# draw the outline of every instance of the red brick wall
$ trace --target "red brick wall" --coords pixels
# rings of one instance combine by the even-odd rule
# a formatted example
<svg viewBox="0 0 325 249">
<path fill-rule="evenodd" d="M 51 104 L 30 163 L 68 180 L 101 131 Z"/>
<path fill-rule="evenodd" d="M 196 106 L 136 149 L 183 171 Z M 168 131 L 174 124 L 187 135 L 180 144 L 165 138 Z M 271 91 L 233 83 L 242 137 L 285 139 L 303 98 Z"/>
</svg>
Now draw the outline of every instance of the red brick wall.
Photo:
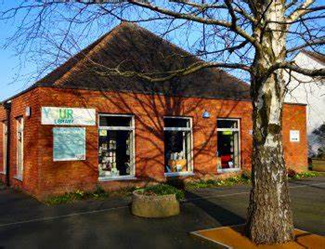
<svg viewBox="0 0 325 249">
<path fill-rule="evenodd" d="M 285 155 L 286 166 L 297 171 L 306 171 L 308 168 L 308 140 L 306 130 L 307 132 L 306 111 L 306 106 L 302 105 L 290 105 L 288 104 L 284 110 L 283 117 L 283 140 Z M 290 142 L 290 130 L 300 130 L 300 143 Z"/>
<path fill-rule="evenodd" d="M 38 190 L 38 153 L 37 148 L 39 123 L 40 117 L 40 111 L 38 97 L 38 89 L 34 89 L 12 100 L 11 106 L 10 127 L 11 132 L 10 141 L 11 146 L 10 151 L 10 168 L 9 172 L 10 176 L 10 184 L 15 187 L 21 188 L 31 194 L 36 195 Z M 16 118 L 20 116 L 24 117 L 24 159 L 23 181 L 18 180 L 15 178 L 17 170 L 17 127 Z M 2 123 L 1 126 L 1 133 L 0 144 L 1 144 L 0 161 L 3 168 L 3 151 L 2 146 L 3 142 Z M 3 105 L 0 108 L 0 120 L 3 121 L 7 119 Z M 32 111 L 32 117 L 26 117 L 25 113 L 26 107 L 31 107 Z M 2 174 L 2 181 L 5 181 L 5 176 Z"/>
<path fill-rule="evenodd" d="M 26 120 L 25 127 L 25 136 L 31 136 L 24 142 L 29 151 L 25 153 L 24 188 L 40 197 L 50 194 L 59 194 L 78 189 L 94 189 L 98 182 L 98 126 L 86 127 L 87 161 L 60 162 L 53 162 L 53 138 L 51 125 L 40 125 L 40 112 L 41 106 L 95 108 L 97 113 L 126 114 L 135 114 L 135 130 L 136 175 L 139 179 L 143 178 L 161 181 L 165 180 L 164 169 L 163 116 L 171 115 L 193 117 L 194 170 L 196 174 L 205 174 L 216 173 L 216 154 L 217 148 L 216 121 L 217 117 L 239 118 L 241 127 L 241 161 L 243 168 L 250 168 L 251 158 L 252 137 L 250 133 L 252 126 L 251 115 L 252 107 L 249 101 L 240 101 L 190 98 L 170 98 L 165 96 L 107 92 L 103 93 L 96 91 L 58 89 L 50 88 L 38 88 L 34 95 L 30 92 L 21 96 L 13 101 L 13 110 L 12 118 L 24 112 L 24 106 L 32 106 L 32 117 Z M 286 144 L 285 153 L 287 164 L 291 167 L 301 169 L 307 165 L 307 151 L 305 106 L 293 105 L 285 105 L 284 140 Z M 289 143 L 289 129 L 299 129 L 301 133 L 301 143 Z M 122 181 L 100 183 L 106 188 L 119 188 L 133 183 Z M 209 119 L 203 119 L 202 114 L 205 109 L 212 115 Z M 41 104 L 34 103 L 36 98 Z M 19 101 L 25 103 L 19 105 Z M 13 152 L 13 163 L 15 157 Z"/>
</svg>

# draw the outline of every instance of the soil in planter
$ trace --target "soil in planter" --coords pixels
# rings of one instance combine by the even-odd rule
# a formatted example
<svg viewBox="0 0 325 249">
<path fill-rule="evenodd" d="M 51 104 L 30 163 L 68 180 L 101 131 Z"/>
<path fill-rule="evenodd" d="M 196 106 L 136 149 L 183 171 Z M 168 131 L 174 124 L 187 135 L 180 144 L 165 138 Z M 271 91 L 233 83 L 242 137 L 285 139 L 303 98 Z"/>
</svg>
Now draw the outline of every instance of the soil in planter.
<svg viewBox="0 0 325 249">
<path fill-rule="evenodd" d="M 160 184 L 158 185 L 150 186 L 143 189 L 139 190 L 140 193 L 140 190 L 142 194 L 148 196 L 161 196 L 166 195 L 175 194 L 178 201 L 179 201 L 185 198 L 185 195 L 183 190 L 180 190 L 172 186 L 165 184 Z"/>
</svg>

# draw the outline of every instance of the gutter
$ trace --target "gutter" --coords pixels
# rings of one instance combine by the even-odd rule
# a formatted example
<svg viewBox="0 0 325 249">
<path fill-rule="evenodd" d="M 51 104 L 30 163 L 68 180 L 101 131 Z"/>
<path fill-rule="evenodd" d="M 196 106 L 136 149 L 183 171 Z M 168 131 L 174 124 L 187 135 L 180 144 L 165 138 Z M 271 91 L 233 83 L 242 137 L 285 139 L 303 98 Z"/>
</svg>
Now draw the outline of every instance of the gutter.
<svg viewBox="0 0 325 249">
<path fill-rule="evenodd" d="M 8 102 L 4 102 L 3 105 L 6 111 L 7 129 L 7 134 L 6 155 L 6 184 L 9 188 L 10 184 L 10 152 L 11 134 L 11 118 L 10 120 L 11 112 L 11 101 L 6 101 Z"/>
<path fill-rule="evenodd" d="M 38 87 L 39 86 L 35 84 L 22 91 L 6 99 L 1 102 L 0 101 L 0 106 L 1 104 L 4 105 L 7 103 L 11 102 L 11 100 L 24 94 L 25 93 L 30 91 Z"/>
</svg>

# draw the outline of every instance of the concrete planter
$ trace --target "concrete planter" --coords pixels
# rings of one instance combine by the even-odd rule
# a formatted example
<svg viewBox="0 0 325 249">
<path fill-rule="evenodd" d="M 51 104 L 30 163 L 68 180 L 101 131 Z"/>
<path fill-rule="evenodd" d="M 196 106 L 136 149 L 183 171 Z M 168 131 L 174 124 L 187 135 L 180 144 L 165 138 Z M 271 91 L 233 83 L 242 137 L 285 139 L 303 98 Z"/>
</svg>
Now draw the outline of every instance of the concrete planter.
<svg viewBox="0 0 325 249">
<path fill-rule="evenodd" d="M 180 214 L 180 205 L 176 198 L 175 194 L 159 196 L 149 195 L 143 195 L 141 191 L 137 190 L 133 192 L 132 201 L 132 213 L 137 216 L 149 218 L 161 218 L 174 216 Z"/>
</svg>

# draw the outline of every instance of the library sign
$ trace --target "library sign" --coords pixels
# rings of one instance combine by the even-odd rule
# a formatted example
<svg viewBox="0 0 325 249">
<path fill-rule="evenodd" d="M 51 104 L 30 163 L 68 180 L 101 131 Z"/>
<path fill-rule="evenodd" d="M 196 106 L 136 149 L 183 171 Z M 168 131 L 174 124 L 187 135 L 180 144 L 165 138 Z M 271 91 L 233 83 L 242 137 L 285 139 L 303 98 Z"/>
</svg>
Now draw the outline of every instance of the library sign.
<svg viewBox="0 0 325 249">
<path fill-rule="evenodd" d="M 41 124 L 44 125 L 72 125 L 91 126 L 96 125 L 96 113 L 95 109 L 77 108 L 71 108 L 51 107 L 42 107 Z"/>
</svg>

